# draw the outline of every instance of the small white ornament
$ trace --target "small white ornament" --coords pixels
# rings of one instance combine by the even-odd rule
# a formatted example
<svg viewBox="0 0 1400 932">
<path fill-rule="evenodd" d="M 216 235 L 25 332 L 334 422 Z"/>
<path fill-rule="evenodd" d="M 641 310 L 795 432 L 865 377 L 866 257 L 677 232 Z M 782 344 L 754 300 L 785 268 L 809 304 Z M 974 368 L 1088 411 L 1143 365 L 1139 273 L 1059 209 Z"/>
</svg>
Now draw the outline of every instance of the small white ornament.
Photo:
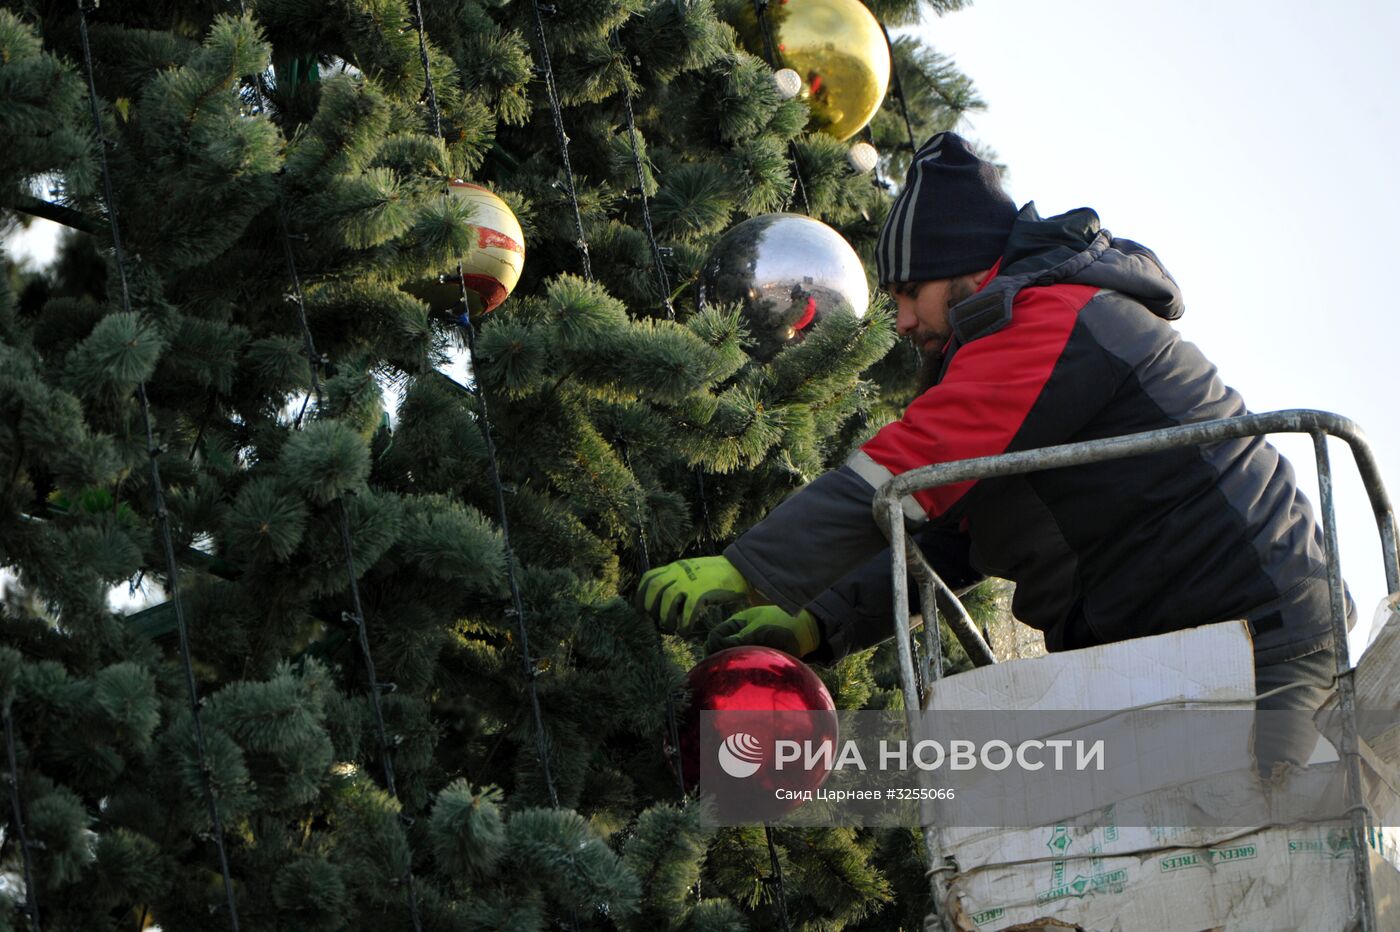
<svg viewBox="0 0 1400 932">
<path fill-rule="evenodd" d="M 773 80 L 779 95 L 784 100 L 789 100 L 795 98 L 801 92 L 803 84 L 801 76 L 794 70 L 790 68 L 782 68 L 774 73 Z"/>
<path fill-rule="evenodd" d="M 847 159 L 848 163 L 853 170 L 860 174 L 868 173 L 874 169 L 878 161 L 879 155 L 875 147 L 863 141 L 855 144 L 848 150 Z"/>
</svg>

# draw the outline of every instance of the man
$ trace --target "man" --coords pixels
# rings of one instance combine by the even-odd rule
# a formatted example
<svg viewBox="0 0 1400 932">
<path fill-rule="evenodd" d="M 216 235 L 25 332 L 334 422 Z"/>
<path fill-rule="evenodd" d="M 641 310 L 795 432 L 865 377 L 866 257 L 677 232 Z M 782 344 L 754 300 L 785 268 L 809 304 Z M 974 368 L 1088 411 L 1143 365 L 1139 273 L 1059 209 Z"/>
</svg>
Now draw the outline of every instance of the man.
<svg viewBox="0 0 1400 932">
<path fill-rule="evenodd" d="M 741 611 L 711 632 L 710 648 L 765 643 L 814 660 L 831 661 L 890 636 L 891 600 L 886 542 L 872 515 L 873 494 L 891 477 L 927 464 L 1126 434 L 1247 413 L 1241 396 L 1221 382 L 1213 365 L 1168 324 L 1185 310 L 1177 285 L 1150 250 L 1107 233 L 1089 208 L 1042 220 L 1031 203 L 1018 211 L 1000 186 L 998 173 L 954 133 L 936 135 L 917 152 L 876 248 L 879 278 L 898 303 L 897 329 L 922 351 L 929 384 L 898 421 L 883 428 L 845 463 L 789 497 L 718 557 L 681 561 L 642 579 L 642 604 L 685 631 L 699 606 L 723 598 L 768 603 Z M 1319 529 L 1286 461 L 1259 437 L 1094 464 L 929 489 L 905 498 L 904 515 L 935 569 L 956 589 L 989 574 L 1015 580 L 1015 617 L 1043 631 L 1049 651 L 1081 648 L 1231 619 L 1246 619 L 1253 634 L 1258 691 L 1304 683 L 1260 703 L 1260 708 L 1311 709 L 1320 703 L 1333 674 L 1325 561 Z M 1282 742 L 1280 756 L 1304 758 L 1313 741 L 1299 735 Z"/>
</svg>

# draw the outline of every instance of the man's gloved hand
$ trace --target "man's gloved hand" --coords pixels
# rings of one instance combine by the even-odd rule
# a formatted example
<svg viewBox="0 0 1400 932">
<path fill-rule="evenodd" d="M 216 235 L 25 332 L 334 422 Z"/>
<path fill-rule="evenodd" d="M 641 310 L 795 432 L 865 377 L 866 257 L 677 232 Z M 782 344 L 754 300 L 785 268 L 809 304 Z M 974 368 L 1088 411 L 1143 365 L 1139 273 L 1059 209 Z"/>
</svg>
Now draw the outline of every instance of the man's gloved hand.
<svg viewBox="0 0 1400 932">
<path fill-rule="evenodd" d="M 735 614 L 710 631 L 706 643 L 707 655 L 724 649 L 744 645 L 766 646 L 777 649 L 796 657 L 801 657 L 815 650 L 821 643 L 820 629 L 815 618 L 805 608 L 794 617 L 773 604 L 750 608 Z"/>
<path fill-rule="evenodd" d="M 697 612 L 707 605 L 742 601 L 751 594 L 751 588 L 740 572 L 723 556 L 714 556 L 680 560 L 652 570 L 643 575 L 638 586 L 637 598 L 642 609 L 656 618 L 666 630 L 684 634 L 690 630 Z"/>
</svg>

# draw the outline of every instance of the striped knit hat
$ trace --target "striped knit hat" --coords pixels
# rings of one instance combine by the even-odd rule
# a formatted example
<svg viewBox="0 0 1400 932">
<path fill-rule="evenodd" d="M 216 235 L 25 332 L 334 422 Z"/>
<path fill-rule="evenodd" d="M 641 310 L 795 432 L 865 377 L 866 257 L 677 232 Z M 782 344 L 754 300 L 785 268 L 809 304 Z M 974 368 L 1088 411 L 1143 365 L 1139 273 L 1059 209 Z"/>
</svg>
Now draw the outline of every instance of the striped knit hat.
<svg viewBox="0 0 1400 932">
<path fill-rule="evenodd" d="M 1001 186 L 998 171 L 993 165 L 978 158 L 964 139 L 953 133 L 939 133 L 926 142 L 915 155 L 903 187 L 892 206 L 879 239 L 876 254 L 880 284 L 946 279 L 990 268 L 1000 257 L 1018 211 Z"/>
</svg>

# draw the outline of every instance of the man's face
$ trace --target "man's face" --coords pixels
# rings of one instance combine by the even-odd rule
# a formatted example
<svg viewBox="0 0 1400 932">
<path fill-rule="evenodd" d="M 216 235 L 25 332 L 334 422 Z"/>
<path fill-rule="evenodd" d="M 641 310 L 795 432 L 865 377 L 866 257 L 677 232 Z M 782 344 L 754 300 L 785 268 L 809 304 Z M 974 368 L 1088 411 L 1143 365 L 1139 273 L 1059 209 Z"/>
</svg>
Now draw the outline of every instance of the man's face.
<svg viewBox="0 0 1400 932">
<path fill-rule="evenodd" d="M 955 278 L 891 284 L 889 290 L 898 307 L 896 322 L 898 334 L 909 338 L 920 354 L 922 361 L 919 381 L 921 390 L 933 382 L 929 372 L 936 372 L 952 332 L 949 317 L 950 308 L 975 293 L 980 275 L 972 274 Z"/>
</svg>

